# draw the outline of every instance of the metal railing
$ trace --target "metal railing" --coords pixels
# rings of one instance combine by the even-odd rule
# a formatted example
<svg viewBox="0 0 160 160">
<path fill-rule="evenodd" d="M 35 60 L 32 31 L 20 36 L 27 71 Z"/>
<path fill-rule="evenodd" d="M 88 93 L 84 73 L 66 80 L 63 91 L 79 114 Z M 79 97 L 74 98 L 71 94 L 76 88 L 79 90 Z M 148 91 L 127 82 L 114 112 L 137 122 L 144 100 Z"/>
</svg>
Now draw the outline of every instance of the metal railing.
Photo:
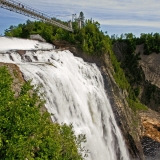
<svg viewBox="0 0 160 160">
<path fill-rule="evenodd" d="M 72 28 L 58 22 L 57 22 L 50 17 L 46 14 L 25 4 L 18 1 L 12 0 L 0 0 L 0 7 L 17 13 L 22 14 L 29 17 L 40 20 L 44 21 L 59 27 L 69 31 L 73 32 L 73 29 Z"/>
</svg>

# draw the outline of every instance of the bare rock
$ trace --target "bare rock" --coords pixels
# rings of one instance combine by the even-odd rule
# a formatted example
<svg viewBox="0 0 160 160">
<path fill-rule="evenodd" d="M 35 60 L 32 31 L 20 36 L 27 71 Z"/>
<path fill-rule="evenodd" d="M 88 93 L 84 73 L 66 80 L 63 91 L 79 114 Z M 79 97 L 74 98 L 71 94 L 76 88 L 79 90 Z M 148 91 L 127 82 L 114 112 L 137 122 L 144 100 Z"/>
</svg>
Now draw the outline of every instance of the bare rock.
<svg viewBox="0 0 160 160">
<path fill-rule="evenodd" d="M 26 50 L 17 50 L 15 51 L 21 55 L 25 54 L 26 52 Z"/>
<path fill-rule="evenodd" d="M 15 96 L 18 96 L 20 92 L 21 88 L 21 87 L 24 82 L 23 76 L 18 66 L 14 64 L 10 63 L 6 63 L 0 62 L 0 67 L 2 66 L 6 66 L 8 69 L 10 73 L 13 78 L 13 80 L 12 87 L 15 93 Z"/>
<path fill-rule="evenodd" d="M 30 39 L 35 40 L 37 40 L 41 42 L 46 42 L 46 40 L 42 38 L 39 34 L 33 34 L 35 35 L 30 35 Z"/>
<path fill-rule="evenodd" d="M 142 136 L 145 136 L 150 138 L 158 142 L 160 142 L 160 113 L 154 111 L 149 109 L 147 112 L 142 112 L 139 114 L 141 119 L 141 123 L 143 127 Z"/>
<path fill-rule="evenodd" d="M 145 75 L 145 79 L 150 82 L 150 83 L 155 85 L 160 88 L 160 54 L 153 53 L 149 55 L 145 55 L 141 54 L 141 60 L 139 62 L 142 67 L 143 70 Z"/>
</svg>

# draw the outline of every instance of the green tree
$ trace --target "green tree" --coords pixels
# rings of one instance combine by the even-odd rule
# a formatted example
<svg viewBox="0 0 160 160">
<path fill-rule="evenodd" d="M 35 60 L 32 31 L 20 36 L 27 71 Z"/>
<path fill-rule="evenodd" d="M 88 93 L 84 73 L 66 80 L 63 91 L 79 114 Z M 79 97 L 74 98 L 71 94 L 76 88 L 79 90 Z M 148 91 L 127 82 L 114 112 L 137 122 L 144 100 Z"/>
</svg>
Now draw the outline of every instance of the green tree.
<svg viewBox="0 0 160 160">
<path fill-rule="evenodd" d="M 84 13 L 81 11 L 79 15 L 79 20 L 80 18 L 82 27 L 84 27 L 85 23 L 84 25 L 85 21 Z"/>
<path fill-rule="evenodd" d="M 57 123 L 53 123 L 51 122 L 49 113 L 45 112 L 40 112 L 40 108 L 44 106 L 44 102 L 39 97 L 37 91 L 30 83 L 30 81 L 24 83 L 18 96 L 15 97 L 12 88 L 12 84 L 13 80 L 9 72 L 6 67 L 0 67 L 0 154 L 1 160 L 12 160 L 16 159 L 41 160 L 39 159 L 48 160 L 50 159 L 55 160 L 83 160 L 84 156 L 86 156 L 85 151 L 81 144 L 86 141 L 85 136 L 83 135 L 75 136 L 72 125 L 68 125 L 64 124 L 60 125 Z"/>
<path fill-rule="evenodd" d="M 16 37 L 27 38 L 32 34 L 40 34 L 46 41 L 51 43 L 55 40 L 63 40 L 67 41 L 72 44 L 77 45 L 85 52 L 88 54 L 100 55 L 111 50 L 111 43 L 109 36 L 105 35 L 104 34 L 100 29 L 100 24 L 96 21 L 91 20 L 93 19 L 87 20 L 83 23 L 84 21 L 84 16 L 83 12 L 80 12 L 80 17 L 82 21 L 83 25 L 84 25 L 83 28 L 79 29 L 78 26 L 77 22 L 73 22 L 74 33 L 72 33 L 56 26 L 54 26 L 50 24 L 39 21 L 37 22 L 33 22 L 29 20 L 25 24 L 21 24 L 17 26 L 11 26 L 10 29 L 9 29 L 5 31 L 5 35 L 10 36 Z M 62 23 L 66 25 L 68 24 L 59 20 Z"/>
</svg>

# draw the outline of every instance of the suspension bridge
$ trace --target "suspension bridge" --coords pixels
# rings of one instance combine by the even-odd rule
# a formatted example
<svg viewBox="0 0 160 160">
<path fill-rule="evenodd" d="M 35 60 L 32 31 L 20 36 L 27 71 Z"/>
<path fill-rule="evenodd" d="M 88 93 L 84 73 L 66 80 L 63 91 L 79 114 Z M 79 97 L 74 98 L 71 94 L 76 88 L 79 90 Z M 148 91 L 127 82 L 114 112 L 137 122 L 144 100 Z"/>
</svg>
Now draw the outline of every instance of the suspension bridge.
<svg viewBox="0 0 160 160">
<path fill-rule="evenodd" d="M 51 24 L 59 27 L 69 31 L 73 32 L 72 26 L 71 24 L 71 20 L 69 23 L 70 26 L 67 26 L 56 21 L 51 18 L 51 17 L 44 13 L 25 4 L 15 0 L 0 0 L 0 7 L 17 13 L 33 18 L 39 20 L 43 20 L 41 21 L 47 22 Z"/>
</svg>

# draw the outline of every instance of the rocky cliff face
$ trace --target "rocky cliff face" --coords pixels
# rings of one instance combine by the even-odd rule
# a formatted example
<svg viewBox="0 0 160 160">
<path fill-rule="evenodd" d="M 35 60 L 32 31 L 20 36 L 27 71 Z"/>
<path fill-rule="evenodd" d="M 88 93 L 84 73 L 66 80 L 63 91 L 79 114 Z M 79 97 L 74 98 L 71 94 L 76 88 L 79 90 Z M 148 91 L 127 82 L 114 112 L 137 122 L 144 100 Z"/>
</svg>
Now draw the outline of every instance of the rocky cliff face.
<svg viewBox="0 0 160 160">
<path fill-rule="evenodd" d="M 103 62 L 104 60 L 104 64 L 102 72 L 105 82 L 105 86 L 108 94 L 110 97 L 110 99 L 115 116 L 118 124 L 121 129 L 127 144 L 131 157 L 136 159 L 143 160 L 144 158 L 142 146 L 140 140 L 142 135 L 141 134 L 142 126 L 140 121 L 140 117 L 134 113 L 128 105 L 126 98 L 128 94 L 125 90 L 122 91 L 117 85 L 112 75 L 112 71 L 113 71 L 109 56 L 108 55 L 104 55 Z"/>
<path fill-rule="evenodd" d="M 140 120 L 140 124 L 139 128 L 141 128 L 139 131 L 140 134 L 141 144 L 143 148 L 144 155 L 147 157 L 152 158 L 156 160 L 160 159 L 160 157 L 158 154 L 160 146 L 159 140 L 160 132 L 160 127 L 159 129 L 160 121 L 160 77 L 159 73 L 160 61 L 160 54 L 158 54 L 154 53 L 149 55 L 145 55 L 143 54 L 144 50 L 144 46 L 143 44 L 141 45 L 137 45 L 136 48 L 135 53 L 132 54 L 136 54 L 140 53 L 139 68 L 139 70 L 142 78 L 140 82 L 140 93 L 138 97 L 142 103 L 146 104 L 150 109 L 146 112 L 147 111 L 139 112 L 137 116 L 138 116 Z M 113 47 L 114 52 L 116 55 L 118 60 L 122 63 L 124 62 L 125 54 L 127 54 L 127 49 L 126 51 L 127 46 L 128 45 L 123 42 L 116 42 Z"/>
<path fill-rule="evenodd" d="M 111 103 L 118 126 L 120 127 L 127 145 L 131 156 L 131 158 L 141 160 L 145 159 L 144 158 L 143 151 L 141 143 L 141 131 L 142 127 L 141 124 L 140 117 L 133 112 L 128 105 L 128 104 L 125 98 L 127 94 L 127 92 L 126 91 L 122 91 L 117 85 L 113 78 L 112 73 L 113 70 L 109 55 L 104 55 L 100 57 L 94 56 L 90 56 L 84 53 L 79 49 L 75 46 L 70 45 L 59 42 L 58 44 L 56 41 L 57 48 L 62 49 L 67 49 L 71 51 L 74 55 L 80 57 L 84 59 L 84 61 L 92 63 L 96 63 L 100 70 L 102 74 L 104 79 L 105 87 L 106 91 Z"/>
<path fill-rule="evenodd" d="M 145 102 L 147 106 L 152 109 L 156 111 L 160 112 L 160 54 L 154 53 L 153 53 L 149 55 L 145 55 L 143 54 L 144 50 L 144 45 L 142 44 L 143 45 L 138 45 L 137 44 L 135 53 L 140 53 L 140 56 L 141 60 L 139 60 L 139 64 L 142 69 L 144 74 L 144 78 L 143 83 L 144 84 L 142 87 L 140 99 L 141 99 L 144 104 Z M 146 96 L 147 94 L 147 98 Z"/>
<path fill-rule="evenodd" d="M 160 114 L 154 111 L 149 109 L 147 112 L 140 112 L 139 114 L 141 119 L 141 123 L 143 127 L 142 134 L 142 136 L 151 138 L 152 139 L 158 142 L 160 142 Z"/>
<path fill-rule="evenodd" d="M 133 84 L 133 88 L 138 86 L 137 85 L 141 86 L 140 87 L 140 92 L 138 97 L 142 103 L 143 103 L 153 110 L 160 112 L 160 68 L 160 54 L 153 53 L 149 55 L 145 55 L 143 54 L 144 50 L 144 46 L 143 44 L 141 45 L 137 45 L 134 53 L 133 54 L 135 55 L 139 53 L 140 53 L 140 59 L 138 62 L 138 69 L 136 75 L 137 77 L 141 77 L 141 78 L 138 82 Z M 124 68 L 125 72 L 128 72 L 128 68 L 125 68 L 124 62 L 125 56 L 130 53 L 127 53 L 127 44 L 123 42 L 116 42 L 113 46 L 113 50 L 118 60 L 119 61 L 120 61 L 122 65 L 124 65 L 123 70 Z M 132 68 L 134 71 L 134 64 L 132 64 Z M 132 74 L 131 70 L 129 74 Z"/>
<path fill-rule="evenodd" d="M 142 136 L 141 141 L 145 156 L 148 157 L 149 157 L 155 160 L 159 160 L 160 156 L 159 152 L 160 150 L 160 114 L 154 111 L 149 109 L 147 112 L 143 112 L 139 113 L 139 114 L 141 118 L 141 123 L 143 128 L 142 131 Z"/>
<path fill-rule="evenodd" d="M 6 66 L 8 69 L 11 75 L 12 75 L 13 81 L 12 87 L 15 93 L 15 97 L 16 96 L 20 93 L 20 89 L 22 85 L 24 82 L 24 80 L 21 72 L 20 71 L 19 67 L 17 65 L 8 63 L 4 63 L 0 62 L 0 68 L 2 66 Z"/>
<path fill-rule="evenodd" d="M 140 54 L 141 60 L 140 59 L 139 63 L 142 68 L 145 75 L 145 80 L 151 82 L 149 83 L 156 85 L 159 89 L 160 87 L 160 54 L 154 53 L 153 53 L 149 55 L 145 55 L 143 54 L 144 50 L 144 44 L 140 45 L 138 45 L 137 44 L 136 49 L 135 53 L 142 53 Z"/>
</svg>

